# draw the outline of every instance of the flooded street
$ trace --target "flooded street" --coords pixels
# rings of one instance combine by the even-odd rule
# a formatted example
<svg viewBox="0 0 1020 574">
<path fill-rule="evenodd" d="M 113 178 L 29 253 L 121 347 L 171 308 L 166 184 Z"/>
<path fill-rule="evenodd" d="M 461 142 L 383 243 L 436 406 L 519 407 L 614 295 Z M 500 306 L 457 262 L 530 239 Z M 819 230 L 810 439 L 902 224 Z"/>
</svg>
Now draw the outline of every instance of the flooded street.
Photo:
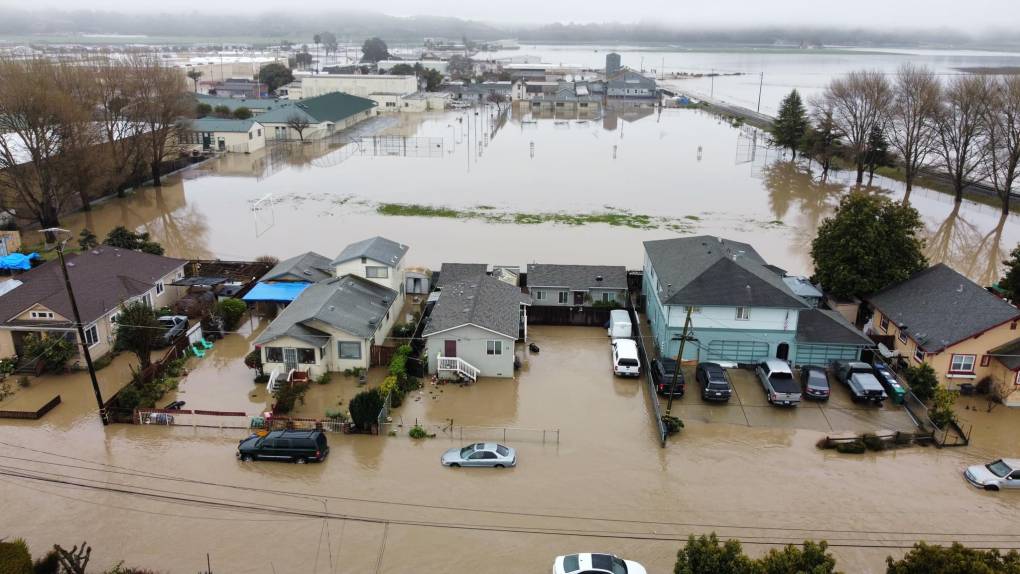
<svg viewBox="0 0 1020 574">
<path fill-rule="evenodd" d="M 821 538 L 829 540 L 844 572 L 882 572 L 884 557 L 917 539 L 1007 547 L 1020 546 L 1020 499 L 1010 493 L 988 493 L 972 489 L 960 476 L 961 466 L 995 455 L 1020 454 L 1015 442 L 985 441 L 986 431 L 975 430 L 975 445 L 966 449 L 915 448 L 853 457 L 815 449 L 818 431 L 699 422 L 695 416 L 665 450 L 655 440 L 646 396 L 637 381 L 612 377 L 604 330 L 596 328 L 534 327 L 531 332 L 542 353 L 530 355 L 516 380 L 483 380 L 469 387 L 428 387 L 393 412 L 398 436 L 329 435 L 331 452 L 323 464 L 239 463 L 233 456 L 243 430 L 117 425 L 103 429 L 93 415 L 66 423 L 60 413 L 75 410 L 73 397 L 40 423 L 5 421 L 0 446 L 0 500 L 7 520 L 37 553 L 53 543 L 87 538 L 97 567 L 109 567 L 121 560 L 171 572 L 197 572 L 209 551 L 214 570 L 244 573 L 299 572 L 547 572 L 554 555 L 596 548 L 640 560 L 653 572 L 671 572 L 676 551 L 687 534 L 714 531 L 743 539 L 750 554 L 762 553 L 770 544 Z M 521 463 L 514 469 L 450 469 L 438 464 L 441 451 L 462 442 L 441 428 L 450 420 L 464 428 L 464 442 L 499 438 L 480 426 L 509 429 L 508 442 L 519 449 Z M 182 384 L 193 397 L 201 385 L 250 386 L 251 373 L 222 373 L 220 378 L 203 377 Z M 414 442 L 405 433 L 415 419 L 438 437 Z M 997 433 L 1016 435 L 1016 418 L 997 418 Z M 559 429 L 559 442 L 539 436 L 534 429 Z M 191 361 L 192 376 L 218 367 Z M 698 397 L 686 396 L 679 403 L 693 409 Z M 11 473 L 32 475 L 41 481 L 12 477 Z M 113 493 L 110 488 L 142 494 Z"/>
</svg>

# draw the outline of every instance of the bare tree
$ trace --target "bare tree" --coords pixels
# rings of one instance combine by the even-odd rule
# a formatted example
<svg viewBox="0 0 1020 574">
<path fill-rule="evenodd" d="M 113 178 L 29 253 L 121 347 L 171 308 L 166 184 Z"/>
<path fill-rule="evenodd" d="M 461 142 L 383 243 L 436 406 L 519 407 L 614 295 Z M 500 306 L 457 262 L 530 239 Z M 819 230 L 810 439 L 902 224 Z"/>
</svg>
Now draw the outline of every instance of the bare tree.
<svg viewBox="0 0 1020 574">
<path fill-rule="evenodd" d="M 486 101 L 496 105 L 498 113 L 500 114 L 504 113 L 509 106 L 510 102 L 508 96 L 494 91 L 487 94 Z"/>
<path fill-rule="evenodd" d="M 893 85 L 893 95 L 887 122 L 887 138 L 892 147 L 899 156 L 903 166 L 907 194 L 911 191 L 915 179 L 918 173 L 930 160 L 932 154 L 935 150 L 936 126 L 941 87 L 932 70 L 906 63 L 898 69 Z"/>
<path fill-rule="evenodd" d="M 161 187 L 161 174 L 163 161 L 180 154 L 182 147 L 182 136 L 187 127 L 182 120 L 193 112 L 186 96 L 186 88 L 183 77 L 174 69 L 164 66 L 156 59 L 145 57 L 137 57 L 132 60 L 133 88 L 133 99 L 132 116 L 142 124 L 147 158 L 151 172 L 153 185 Z"/>
<path fill-rule="evenodd" d="M 128 186 L 133 182 L 141 178 L 145 169 L 146 157 L 144 146 L 140 145 L 143 131 L 141 123 L 131 114 L 135 103 L 130 99 L 133 95 L 128 87 L 132 80 L 132 71 L 130 67 L 122 63 L 104 61 L 92 63 L 96 80 L 96 120 L 104 143 L 103 147 L 109 160 L 106 184 L 119 197 L 123 197 Z"/>
<path fill-rule="evenodd" d="M 945 86 L 942 104 L 937 118 L 937 152 L 941 157 L 941 163 L 951 179 L 956 202 L 962 201 L 963 189 L 982 164 L 984 148 L 981 143 L 986 131 L 983 120 L 984 99 L 988 96 L 989 89 L 987 77 L 979 76 L 957 76 Z"/>
<path fill-rule="evenodd" d="M 825 91 L 822 97 L 832 111 L 832 121 L 841 138 L 845 141 L 850 156 L 856 165 L 858 185 L 863 182 L 869 137 L 874 129 L 882 126 L 892 100 L 892 89 L 888 81 L 882 73 L 875 71 L 853 71 L 846 76 L 833 79 Z"/>
<path fill-rule="evenodd" d="M 1002 202 L 1001 207 L 1004 214 L 1009 212 L 1010 196 L 1017 181 L 1020 170 L 1020 77 L 1011 75 L 992 81 L 988 84 L 989 91 L 982 108 L 985 133 L 982 143 L 984 148 L 982 155 L 983 163 L 981 172 L 993 185 Z"/>
<path fill-rule="evenodd" d="M 72 103 L 62 118 L 58 129 L 61 135 L 61 160 L 58 165 L 64 172 L 63 177 L 78 196 L 83 210 L 91 210 L 91 201 L 98 195 L 110 169 L 107 155 L 98 152 L 103 141 L 100 126 L 95 122 L 94 109 L 98 94 L 98 84 L 92 70 L 85 66 L 71 63 L 56 63 L 56 70 L 59 89 L 69 96 Z"/>
<path fill-rule="evenodd" d="M 287 120 L 287 126 L 291 129 L 295 130 L 299 135 L 300 140 L 304 143 L 303 132 L 310 127 L 310 124 L 306 117 L 298 113 L 293 113 Z"/>
</svg>

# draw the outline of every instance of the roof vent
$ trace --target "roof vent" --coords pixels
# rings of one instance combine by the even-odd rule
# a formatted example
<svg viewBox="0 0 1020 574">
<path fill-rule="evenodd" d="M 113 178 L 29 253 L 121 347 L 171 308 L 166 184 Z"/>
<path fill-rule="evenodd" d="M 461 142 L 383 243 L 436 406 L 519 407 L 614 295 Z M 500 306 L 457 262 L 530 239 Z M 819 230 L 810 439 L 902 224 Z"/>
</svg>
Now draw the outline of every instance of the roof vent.
<svg viewBox="0 0 1020 574">
<path fill-rule="evenodd" d="M 963 293 L 964 289 L 964 285 L 961 283 L 958 288 L 957 291 L 959 293 Z"/>
<path fill-rule="evenodd" d="M 601 275 L 597 275 L 595 279 L 596 279 L 597 282 L 602 282 L 603 280 L 603 276 Z"/>
<path fill-rule="evenodd" d="M 306 269 L 302 271 L 302 274 L 309 276 L 311 276 L 311 271 Z"/>
<path fill-rule="evenodd" d="M 330 305 L 329 308 L 330 311 L 335 311 L 335 307 L 334 305 Z"/>
<path fill-rule="evenodd" d="M 368 321 L 368 323 L 371 327 L 372 326 L 376 325 L 377 321 L 375 318 L 373 318 Z"/>
</svg>

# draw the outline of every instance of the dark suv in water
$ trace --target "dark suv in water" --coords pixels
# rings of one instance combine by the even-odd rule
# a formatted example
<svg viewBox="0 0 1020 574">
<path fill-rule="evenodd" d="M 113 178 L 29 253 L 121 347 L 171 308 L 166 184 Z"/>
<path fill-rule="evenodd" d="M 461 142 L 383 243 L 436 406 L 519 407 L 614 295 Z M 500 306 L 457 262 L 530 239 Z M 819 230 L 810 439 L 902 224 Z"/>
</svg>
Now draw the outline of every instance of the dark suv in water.
<svg viewBox="0 0 1020 574">
<path fill-rule="evenodd" d="M 675 373 L 676 375 L 676 384 L 673 390 L 673 395 L 677 397 L 683 397 L 685 390 L 685 380 L 682 372 L 677 372 L 677 364 L 675 359 L 667 358 L 653 359 L 651 365 L 651 371 L 656 388 L 657 393 L 661 395 L 669 395 L 670 389 L 673 385 L 673 379 Z"/>
<path fill-rule="evenodd" d="M 321 431 L 291 430 L 271 431 L 265 436 L 252 435 L 240 442 L 238 448 L 237 457 L 244 461 L 249 461 L 262 459 L 294 461 L 298 463 L 315 462 L 320 462 L 327 456 L 329 449 L 325 434 Z"/>
</svg>

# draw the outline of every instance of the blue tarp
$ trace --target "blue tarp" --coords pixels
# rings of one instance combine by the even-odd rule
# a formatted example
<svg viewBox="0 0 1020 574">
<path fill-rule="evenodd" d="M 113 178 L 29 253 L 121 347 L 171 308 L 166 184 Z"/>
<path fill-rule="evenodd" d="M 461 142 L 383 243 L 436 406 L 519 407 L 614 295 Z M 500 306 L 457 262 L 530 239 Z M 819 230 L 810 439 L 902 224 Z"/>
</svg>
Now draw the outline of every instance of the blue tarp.
<svg viewBox="0 0 1020 574">
<path fill-rule="evenodd" d="M 0 258 L 0 269 L 9 270 L 27 270 L 31 269 L 31 261 L 34 260 L 39 259 L 39 254 L 34 252 L 27 255 L 19 253 L 14 253 Z"/>
<path fill-rule="evenodd" d="M 243 298 L 243 300 L 256 302 L 261 301 L 284 302 L 290 302 L 297 298 L 310 284 L 306 282 L 290 282 L 270 283 L 258 282 Z"/>
</svg>

